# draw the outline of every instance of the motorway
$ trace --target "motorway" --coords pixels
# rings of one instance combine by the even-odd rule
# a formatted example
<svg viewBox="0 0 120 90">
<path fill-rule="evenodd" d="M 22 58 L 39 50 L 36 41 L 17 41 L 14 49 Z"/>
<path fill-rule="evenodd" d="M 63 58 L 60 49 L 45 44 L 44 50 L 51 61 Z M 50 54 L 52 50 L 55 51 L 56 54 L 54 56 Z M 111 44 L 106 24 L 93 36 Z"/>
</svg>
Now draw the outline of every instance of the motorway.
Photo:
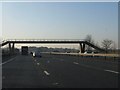
<svg viewBox="0 0 120 90">
<path fill-rule="evenodd" d="M 118 73 L 119 75 L 118 68 L 118 62 L 116 61 L 109 61 L 109 59 L 105 60 L 103 59 L 105 58 L 95 57 L 86 57 L 74 56 L 60 55 L 42 54 L 42 58 L 36 57 L 35 58 L 30 55 L 26 56 L 22 55 L 17 55 L 16 57 L 9 59 L 11 60 L 6 61 L 1 64 L 0 65 L 2 65 L 2 88 L 118 88 Z"/>
</svg>

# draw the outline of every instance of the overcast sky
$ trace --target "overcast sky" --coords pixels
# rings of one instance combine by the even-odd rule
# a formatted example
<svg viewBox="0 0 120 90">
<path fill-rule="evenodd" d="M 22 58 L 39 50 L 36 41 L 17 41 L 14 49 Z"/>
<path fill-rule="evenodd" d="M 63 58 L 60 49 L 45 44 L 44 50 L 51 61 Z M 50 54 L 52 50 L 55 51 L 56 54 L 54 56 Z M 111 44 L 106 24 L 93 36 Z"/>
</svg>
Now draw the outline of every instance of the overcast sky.
<svg viewBox="0 0 120 90">
<path fill-rule="evenodd" d="M 118 41 L 118 3 L 116 2 L 5 2 L 3 3 L 2 4 L 2 37 L 4 38 L 15 39 L 19 38 L 20 39 L 83 39 L 87 36 L 85 35 L 91 34 L 93 38 L 96 42 L 101 42 L 102 40 L 107 38 L 116 42 L 117 45 Z M 1 8 L 1 3 L 0 6 Z"/>
</svg>

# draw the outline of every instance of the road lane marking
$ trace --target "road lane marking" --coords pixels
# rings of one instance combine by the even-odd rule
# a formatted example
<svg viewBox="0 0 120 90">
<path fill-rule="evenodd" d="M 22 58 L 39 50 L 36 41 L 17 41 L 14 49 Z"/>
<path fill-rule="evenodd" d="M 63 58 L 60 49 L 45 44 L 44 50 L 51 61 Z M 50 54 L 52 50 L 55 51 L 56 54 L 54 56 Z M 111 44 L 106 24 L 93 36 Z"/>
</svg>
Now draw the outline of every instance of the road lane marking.
<svg viewBox="0 0 120 90">
<path fill-rule="evenodd" d="M 47 63 L 50 63 L 50 61 L 47 61 Z"/>
<path fill-rule="evenodd" d="M 52 85 L 59 85 L 59 83 L 52 83 Z"/>
<path fill-rule="evenodd" d="M 120 72 L 109 70 L 103 70 L 105 71 L 114 73 L 118 74 Z"/>
<path fill-rule="evenodd" d="M 43 72 L 47 75 L 49 75 L 51 74 L 46 71 Z"/>
<path fill-rule="evenodd" d="M 74 62 L 72 63 L 77 64 L 78 64 L 80 63 Z"/>
<path fill-rule="evenodd" d="M 80 64 L 80 66 L 87 67 L 87 68 L 91 68 L 99 70 L 103 70 L 103 69 L 94 67 L 92 67 L 88 65 L 84 65 Z M 104 70 L 105 71 L 117 74 L 119 74 L 119 72 L 111 70 Z M 74 62 L 72 63 L 77 64 L 78 64 L 80 63 Z"/>
<path fill-rule="evenodd" d="M 1 65 L 3 65 L 14 60 L 16 57 L 13 58 L 7 61 L 0 64 Z"/>
<path fill-rule="evenodd" d="M 37 63 L 37 65 L 40 65 L 40 63 Z"/>
<path fill-rule="evenodd" d="M 90 68 L 98 70 L 103 70 L 102 68 L 90 67 L 92 66 L 86 65 L 80 65 L 88 68 Z M 111 70 L 104 70 L 105 71 L 118 74 L 119 72 Z"/>
<path fill-rule="evenodd" d="M 79 64 L 79 65 L 84 67 L 91 68 L 99 70 L 103 70 L 103 69 L 94 67 L 88 65 L 82 64 L 76 63 L 78 62 L 72 62 L 75 64 Z M 111 70 L 104 70 L 105 71 L 114 73 L 118 74 L 119 72 Z"/>
</svg>

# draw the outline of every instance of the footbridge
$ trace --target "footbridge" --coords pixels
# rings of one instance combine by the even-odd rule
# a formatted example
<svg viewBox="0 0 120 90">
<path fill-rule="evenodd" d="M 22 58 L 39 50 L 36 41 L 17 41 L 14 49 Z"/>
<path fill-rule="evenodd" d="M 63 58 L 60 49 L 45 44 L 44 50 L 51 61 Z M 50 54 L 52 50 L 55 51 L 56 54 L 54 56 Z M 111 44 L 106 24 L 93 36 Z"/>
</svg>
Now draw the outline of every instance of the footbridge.
<svg viewBox="0 0 120 90">
<path fill-rule="evenodd" d="M 102 52 L 106 50 L 100 48 L 100 47 L 95 46 L 94 44 L 90 43 L 85 40 L 55 40 L 51 39 L 53 40 L 49 39 L 48 40 L 46 39 L 47 40 L 43 39 L 10 39 L 8 40 L 3 40 L 1 44 L 0 43 L 0 47 L 4 46 L 8 44 L 9 45 L 9 49 L 12 53 L 14 51 L 15 45 L 16 44 L 42 44 L 40 43 L 44 44 L 42 43 L 55 44 L 75 44 L 75 43 L 80 45 L 80 52 L 83 53 L 85 52 L 85 45 L 87 45 L 99 51 L 103 51 Z"/>
</svg>

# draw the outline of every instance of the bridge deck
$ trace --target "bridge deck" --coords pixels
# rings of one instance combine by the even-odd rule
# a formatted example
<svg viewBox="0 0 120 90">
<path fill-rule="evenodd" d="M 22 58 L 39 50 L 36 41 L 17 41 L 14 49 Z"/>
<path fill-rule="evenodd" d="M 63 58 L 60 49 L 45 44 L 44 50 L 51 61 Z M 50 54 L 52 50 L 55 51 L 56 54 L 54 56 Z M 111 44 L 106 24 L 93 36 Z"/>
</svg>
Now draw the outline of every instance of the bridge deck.
<svg viewBox="0 0 120 90">
<path fill-rule="evenodd" d="M 4 40 L 0 46 L 3 46 L 9 43 L 22 43 L 20 44 L 25 43 L 50 43 L 48 44 L 53 43 L 82 43 L 92 47 L 96 49 L 102 51 L 106 51 L 102 49 L 101 48 L 96 46 L 91 43 L 88 42 L 84 40 L 56 40 L 58 39 L 54 40 L 49 39 L 47 40 L 34 39 L 34 40 L 29 39 L 31 40 L 28 39 L 24 40 L 20 39 L 18 40 Z"/>
</svg>

